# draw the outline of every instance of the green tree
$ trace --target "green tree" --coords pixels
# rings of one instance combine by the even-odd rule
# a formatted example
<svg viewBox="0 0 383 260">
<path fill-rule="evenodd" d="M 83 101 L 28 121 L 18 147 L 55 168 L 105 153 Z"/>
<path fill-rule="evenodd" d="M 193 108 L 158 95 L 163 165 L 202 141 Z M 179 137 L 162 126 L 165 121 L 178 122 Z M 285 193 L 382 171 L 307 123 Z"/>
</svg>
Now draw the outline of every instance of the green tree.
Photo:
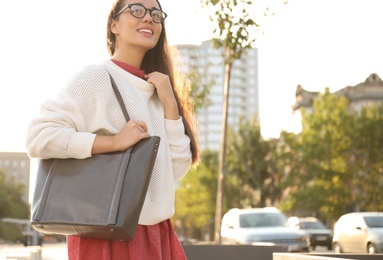
<svg viewBox="0 0 383 260">
<path fill-rule="evenodd" d="M 191 168 L 186 176 L 182 178 L 176 190 L 176 200 L 175 204 L 177 209 L 173 217 L 177 234 L 181 237 L 189 238 L 204 239 L 205 235 L 209 235 L 209 238 L 212 237 L 214 224 L 215 194 L 210 191 L 216 190 L 217 178 L 215 174 L 218 167 L 218 153 L 207 150 L 202 153 L 201 162 L 195 167 Z"/>
<path fill-rule="evenodd" d="M 383 130 L 383 104 L 366 106 L 359 111 L 350 110 L 350 105 L 346 98 L 331 94 L 326 90 L 324 94 L 314 101 L 312 113 L 302 111 L 304 128 L 301 134 L 282 133 L 277 150 L 278 167 L 284 167 L 286 175 L 285 192 L 290 195 L 278 206 L 284 211 L 292 215 L 313 215 L 319 217 L 329 223 L 333 222 L 342 214 L 353 211 L 382 211 L 383 207 L 380 202 L 383 198 L 382 192 L 383 186 Z"/>
<path fill-rule="evenodd" d="M 213 46 L 222 51 L 224 62 L 224 94 L 222 116 L 222 134 L 219 161 L 216 210 L 215 225 L 215 243 L 221 243 L 220 226 L 222 216 L 223 206 L 224 180 L 225 174 L 226 139 L 227 131 L 227 119 L 230 81 L 232 64 L 236 60 L 240 59 L 242 55 L 247 49 L 252 48 L 255 41 L 255 33 L 259 25 L 253 20 L 248 11 L 252 5 L 252 1 L 242 0 L 201 0 L 203 7 L 214 11 L 210 18 L 215 26 L 213 30 Z"/>
<path fill-rule="evenodd" d="M 275 157 L 278 170 L 283 173 L 283 181 L 281 186 L 281 190 L 291 195 L 298 188 L 298 184 L 302 183 L 300 176 L 302 176 L 304 172 L 305 167 L 302 160 L 302 146 L 301 135 L 298 135 L 284 131 L 282 131 L 275 151 Z M 296 207 L 296 201 L 291 198 L 291 196 L 288 199 L 280 200 L 279 208 L 286 213 L 290 213 L 294 215 L 298 215 L 293 212 Z"/>
<path fill-rule="evenodd" d="M 352 138 L 353 152 L 349 160 L 349 165 L 354 170 L 355 186 L 353 192 L 353 201 L 357 210 L 368 211 L 383 211 L 383 206 L 381 202 L 383 199 L 383 145 L 383 104 L 364 107 L 355 119 L 355 126 L 352 132 Z"/>
<path fill-rule="evenodd" d="M 208 107 L 210 104 L 208 97 L 210 93 L 211 88 L 214 83 L 214 78 L 206 74 L 207 73 L 202 74 L 194 68 L 193 67 L 189 69 L 189 71 L 184 78 L 187 78 L 190 82 L 190 95 L 192 99 L 194 110 L 196 113 L 201 109 Z"/>
<path fill-rule="evenodd" d="M 290 183 L 295 185 L 290 187 L 289 198 L 280 206 L 285 210 L 294 212 L 304 215 L 313 215 L 326 216 L 326 218 L 336 218 L 349 207 L 353 202 L 353 198 L 352 194 L 355 186 L 354 173 L 348 164 L 348 159 L 352 150 L 352 142 L 351 133 L 354 123 L 352 114 L 350 113 L 348 100 L 344 97 L 333 95 L 326 91 L 323 95 L 319 97 L 314 101 L 313 107 L 314 113 L 308 113 L 302 110 L 304 127 L 301 134 L 300 145 L 295 146 L 298 150 L 295 157 L 300 163 L 300 165 L 294 165 L 294 170 L 289 173 Z"/>
<path fill-rule="evenodd" d="M 264 140 L 261 135 L 260 123 L 256 117 L 246 120 L 243 116 L 240 120 L 238 128 L 235 132 L 231 131 L 228 140 L 228 172 L 237 177 L 239 185 L 233 187 L 239 188 L 238 192 L 241 196 L 238 204 L 231 207 L 263 207 L 273 205 L 276 198 L 280 197 L 281 190 L 279 188 L 280 174 L 277 170 L 276 163 L 272 155 L 276 143 L 272 140 Z"/>
<path fill-rule="evenodd" d="M 29 219 L 29 206 L 22 198 L 23 190 L 23 186 L 17 182 L 12 179 L 7 177 L 6 173 L 0 169 L 0 219 L 6 218 Z M 0 238 L 10 241 L 15 241 L 22 238 L 21 230 L 16 226 L 8 223 L 4 223 L 0 222 Z"/>
</svg>

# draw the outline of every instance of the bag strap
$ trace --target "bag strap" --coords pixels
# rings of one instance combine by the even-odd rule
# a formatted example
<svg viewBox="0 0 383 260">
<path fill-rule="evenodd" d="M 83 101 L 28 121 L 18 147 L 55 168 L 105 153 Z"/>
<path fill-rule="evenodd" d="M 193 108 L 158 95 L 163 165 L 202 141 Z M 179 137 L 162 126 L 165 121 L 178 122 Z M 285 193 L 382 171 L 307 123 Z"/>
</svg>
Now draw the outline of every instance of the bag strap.
<svg viewBox="0 0 383 260">
<path fill-rule="evenodd" d="M 111 82 L 112 86 L 119 103 L 125 118 L 127 122 L 131 119 L 130 118 L 126 109 L 126 107 L 123 101 L 120 91 L 119 91 L 117 86 L 113 78 L 109 72 L 108 72 Z"/>
</svg>

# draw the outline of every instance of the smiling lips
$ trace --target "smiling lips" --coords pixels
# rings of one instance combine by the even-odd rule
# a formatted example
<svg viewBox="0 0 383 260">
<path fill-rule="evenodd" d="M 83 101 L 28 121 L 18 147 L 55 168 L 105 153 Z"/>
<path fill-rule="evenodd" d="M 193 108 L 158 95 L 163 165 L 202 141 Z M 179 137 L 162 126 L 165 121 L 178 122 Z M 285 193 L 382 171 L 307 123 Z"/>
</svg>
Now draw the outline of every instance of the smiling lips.
<svg viewBox="0 0 383 260">
<path fill-rule="evenodd" d="M 139 29 L 138 32 L 142 33 L 140 32 L 146 33 L 152 35 L 153 35 L 153 32 L 151 30 L 147 29 Z"/>
</svg>

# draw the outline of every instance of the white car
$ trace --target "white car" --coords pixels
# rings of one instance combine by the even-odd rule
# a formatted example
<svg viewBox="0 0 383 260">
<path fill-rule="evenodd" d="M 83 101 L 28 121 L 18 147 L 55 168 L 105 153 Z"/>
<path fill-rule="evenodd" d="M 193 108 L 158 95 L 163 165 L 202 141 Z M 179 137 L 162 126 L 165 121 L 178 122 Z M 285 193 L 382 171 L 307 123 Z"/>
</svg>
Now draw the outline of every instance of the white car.
<svg viewBox="0 0 383 260">
<path fill-rule="evenodd" d="M 372 254 L 377 253 L 383 253 L 383 212 L 353 212 L 341 216 L 334 226 L 333 247 L 336 253 L 368 253 Z"/>
<path fill-rule="evenodd" d="M 221 228 L 221 240 L 223 244 L 247 244 L 258 245 L 266 244 L 282 246 L 286 246 L 289 252 L 308 252 L 310 244 L 309 236 L 304 232 L 291 227 L 288 225 L 286 216 L 276 208 L 272 207 L 267 207 L 265 208 L 239 209 L 231 209 L 223 216 Z"/>
</svg>

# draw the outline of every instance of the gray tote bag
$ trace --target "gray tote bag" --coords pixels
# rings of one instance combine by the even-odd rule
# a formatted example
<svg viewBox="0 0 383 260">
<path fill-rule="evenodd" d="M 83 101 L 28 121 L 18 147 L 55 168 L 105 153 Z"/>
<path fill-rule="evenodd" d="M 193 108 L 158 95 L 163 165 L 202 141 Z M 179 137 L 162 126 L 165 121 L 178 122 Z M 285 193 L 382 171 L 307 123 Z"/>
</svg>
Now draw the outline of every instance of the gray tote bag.
<svg viewBox="0 0 383 260">
<path fill-rule="evenodd" d="M 86 159 L 54 159 L 40 160 L 37 175 L 32 205 L 31 222 L 34 229 L 45 234 L 71 235 L 75 236 L 105 239 L 131 240 L 133 238 L 149 184 L 161 137 L 152 136 L 137 143 L 126 151 L 95 155 Z M 113 88 L 127 121 L 130 119 L 117 87 L 112 77 L 110 76 Z"/>
</svg>

